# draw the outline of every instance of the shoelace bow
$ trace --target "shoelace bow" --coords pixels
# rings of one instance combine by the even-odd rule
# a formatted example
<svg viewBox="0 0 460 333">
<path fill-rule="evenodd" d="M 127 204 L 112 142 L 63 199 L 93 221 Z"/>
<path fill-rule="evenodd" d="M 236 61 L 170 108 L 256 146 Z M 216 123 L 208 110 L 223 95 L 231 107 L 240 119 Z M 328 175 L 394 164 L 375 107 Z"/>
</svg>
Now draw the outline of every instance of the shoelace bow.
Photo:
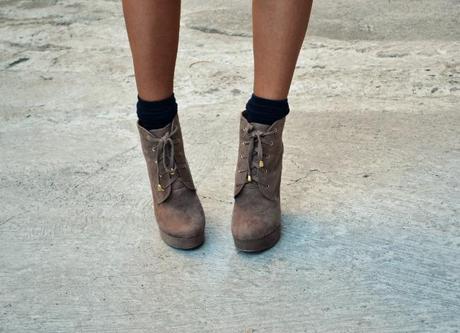
<svg viewBox="0 0 460 333">
<path fill-rule="evenodd" d="M 174 156 L 175 152 L 174 147 L 174 141 L 172 137 L 177 131 L 177 127 L 173 127 L 171 131 L 169 131 L 159 138 L 153 138 L 153 142 L 158 144 L 151 149 L 155 154 L 156 158 L 155 162 L 157 165 L 156 171 L 157 175 L 157 191 L 163 191 L 175 181 L 177 177 L 171 177 L 169 182 L 163 186 L 160 182 L 162 176 L 169 173 L 172 176 L 174 176 L 177 169 Z M 160 164 L 161 159 L 162 161 L 163 167 L 166 172 L 160 173 Z"/>
<path fill-rule="evenodd" d="M 247 182 L 251 182 L 254 181 L 260 184 L 268 187 L 268 185 L 261 183 L 259 177 L 253 177 L 252 173 L 252 169 L 261 169 L 265 167 L 264 159 L 263 147 L 263 143 L 265 144 L 262 139 L 266 136 L 276 133 L 276 129 L 271 131 L 263 131 L 256 129 L 251 125 L 247 129 L 247 133 L 249 136 L 249 141 L 243 143 L 249 145 L 247 160 L 247 170 L 240 170 L 240 172 L 247 172 Z M 254 161 L 254 155 L 256 155 L 258 161 L 256 165 L 253 165 Z"/>
</svg>

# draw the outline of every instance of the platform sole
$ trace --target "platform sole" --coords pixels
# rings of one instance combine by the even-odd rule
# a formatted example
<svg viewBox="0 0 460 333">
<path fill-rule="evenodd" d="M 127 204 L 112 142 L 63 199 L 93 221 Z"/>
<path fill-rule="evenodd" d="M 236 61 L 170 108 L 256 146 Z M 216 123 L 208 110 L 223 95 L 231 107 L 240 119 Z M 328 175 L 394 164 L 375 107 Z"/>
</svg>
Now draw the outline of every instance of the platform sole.
<svg viewBox="0 0 460 333">
<path fill-rule="evenodd" d="M 259 239 L 249 240 L 240 240 L 234 237 L 234 242 L 237 249 L 244 252 L 260 252 L 268 249 L 272 247 L 277 243 L 280 238 L 281 234 L 281 228 L 278 228 L 264 237 Z"/>
<path fill-rule="evenodd" d="M 196 248 L 202 245 L 204 241 L 205 237 L 204 238 L 204 233 L 192 238 L 185 238 L 172 236 L 160 230 L 160 235 L 163 241 L 168 245 L 176 249 L 189 250 Z"/>
</svg>

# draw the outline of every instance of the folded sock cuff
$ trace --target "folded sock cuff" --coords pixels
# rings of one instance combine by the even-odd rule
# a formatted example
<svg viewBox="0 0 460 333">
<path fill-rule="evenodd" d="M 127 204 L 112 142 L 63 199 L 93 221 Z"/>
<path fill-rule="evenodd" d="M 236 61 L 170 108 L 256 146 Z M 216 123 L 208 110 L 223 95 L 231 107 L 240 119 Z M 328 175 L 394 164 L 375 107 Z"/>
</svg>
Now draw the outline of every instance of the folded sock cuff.
<svg viewBox="0 0 460 333">
<path fill-rule="evenodd" d="M 174 118 L 176 116 L 178 107 L 175 98 L 174 94 L 169 97 L 165 99 L 157 101 L 146 101 L 138 96 L 137 109 L 137 114 L 139 121 L 140 125 L 148 130 L 154 129 L 161 128 L 169 124 Z"/>
<path fill-rule="evenodd" d="M 253 94 L 248 102 L 261 107 L 268 107 L 285 108 L 289 109 L 288 99 L 276 100 L 268 99 L 257 96 Z"/>
<path fill-rule="evenodd" d="M 269 124 L 270 125 L 276 121 L 286 116 L 290 112 L 289 104 L 287 99 L 279 100 L 272 100 L 259 97 L 253 94 L 249 100 L 246 105 L 246 110 L 243 114 L 249 122 L 253 122 L 265 124 Z"/>
<path fill-rule="evenodd" d="M 173 108 L 177 109 L 177 105 L 176 101 L 175 96 L 173 93 L 171 96 L 165 99 L 157 101 L 147 101 L 138 96 L 137 109 L 137 110 L 141 110 L 147 112 L 151 111 L 153 112 L 158 111 L 162 111 L 166 109 L 170 109 Z"/>
</svg>

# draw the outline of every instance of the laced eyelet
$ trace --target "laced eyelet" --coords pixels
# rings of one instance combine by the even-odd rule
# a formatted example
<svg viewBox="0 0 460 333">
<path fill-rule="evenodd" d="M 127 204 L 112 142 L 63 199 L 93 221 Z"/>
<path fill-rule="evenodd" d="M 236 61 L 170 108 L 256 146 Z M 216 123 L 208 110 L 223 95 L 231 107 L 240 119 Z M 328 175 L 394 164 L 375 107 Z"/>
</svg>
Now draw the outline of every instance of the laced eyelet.
<svg viewBox="0 0 460 333">
<path fill-rule="evenodd" d="M 274 142 L 272 140 L 270 143 L 270 146 L 273 146 L 274 144 Z"/>
</svg>

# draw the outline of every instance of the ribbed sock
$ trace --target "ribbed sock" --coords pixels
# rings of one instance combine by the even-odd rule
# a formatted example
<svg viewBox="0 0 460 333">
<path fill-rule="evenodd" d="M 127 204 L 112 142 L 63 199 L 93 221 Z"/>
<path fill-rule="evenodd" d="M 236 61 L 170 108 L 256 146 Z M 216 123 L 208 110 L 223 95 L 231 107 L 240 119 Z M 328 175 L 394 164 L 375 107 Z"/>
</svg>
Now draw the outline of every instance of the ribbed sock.
<svg viewBox="0 0 460 333">
<path fill-rule="evenodd" d="M 178 109 L 174 94 L 168 98 L 158 101 L 146 101 L 138 97 L 137 108 L 137 113 L 139 121 L 140 126 L 148 130 L 157 129 L 164 127 L 170 123 L 173 120 L 177 113 L 177 109 Z"/>
<path fill-rule="evenodd" d="M 246 110 L 242 113 L 248 122 L 252 122 L 270 125 L 286 116 L 289 112 L 289 105 L 287 99 L 281 100 L 271 100 L 259 97 L 252 93 L 252 96 L 249 100 L 246 105 Z"/>
</svg>

